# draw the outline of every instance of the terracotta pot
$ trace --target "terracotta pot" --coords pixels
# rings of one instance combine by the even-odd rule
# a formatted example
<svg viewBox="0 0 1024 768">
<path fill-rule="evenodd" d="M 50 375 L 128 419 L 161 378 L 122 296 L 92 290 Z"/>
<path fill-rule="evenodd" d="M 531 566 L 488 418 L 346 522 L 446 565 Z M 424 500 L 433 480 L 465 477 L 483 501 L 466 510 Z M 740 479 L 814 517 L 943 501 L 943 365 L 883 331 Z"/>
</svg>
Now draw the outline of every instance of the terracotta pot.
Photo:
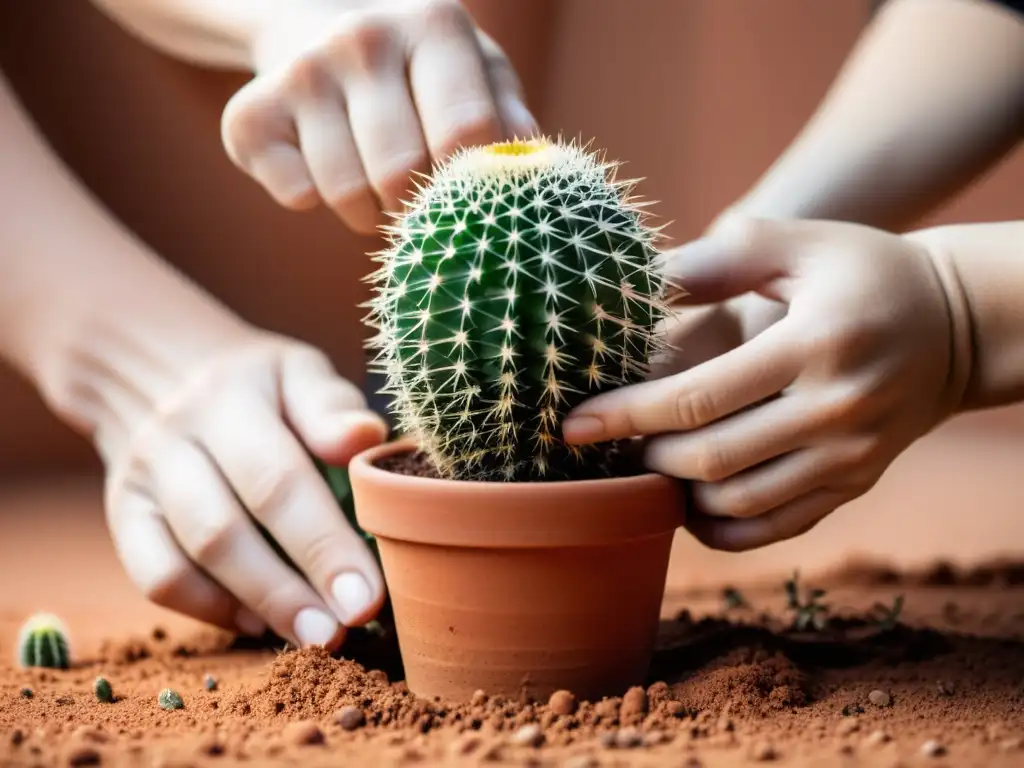
<svg viewBox="0 0 1024 768">
<path fill-rule="evenodd" d="M 683 518 L 682 495 L 678 482 L 653 474 L 624 478 L 548 483 L 496 483 L 451 481 L 400 474 L 375 466 L 381 458 L 415 450 L 409 443 L 397 442 L 371 449 L 352 460 L 350 474 L 358 524 L 377 538 L 409 689 L 417 695 L 451 701 L 465 701 L 479 688 L 490 694 L 544 699 L 557 689 L 568 689 L 587 701 L 618 694 L 645 681 L 657 633 L 673 535 Z"/>
</svg>

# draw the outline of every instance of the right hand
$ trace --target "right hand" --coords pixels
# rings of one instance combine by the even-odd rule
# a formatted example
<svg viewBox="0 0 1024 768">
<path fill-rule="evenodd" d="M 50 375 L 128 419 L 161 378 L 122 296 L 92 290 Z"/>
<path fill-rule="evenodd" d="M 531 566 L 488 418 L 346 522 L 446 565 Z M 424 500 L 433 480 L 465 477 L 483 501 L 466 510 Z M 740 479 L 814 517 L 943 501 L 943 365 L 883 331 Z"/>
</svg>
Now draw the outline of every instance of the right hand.
<svg viewBox="0 0 1024 768">
<path fill-rule="evenodd" d="M 398 211 L 412 189 L 413 175 L 429 173 L 432 160 L 438 163 L 460 147 L 531 136 L 537 124 L 524 103 L 520 82 L 511 64 L 495 42 L 476 27 L 468 12 L 455 0 L 380 0 L 370 3 L 347 2 L 341 11 L 335 3 L 288 3 L 268 14 L 267 22 L 256 33 L 252 51 L 258 75 L 230 100 L 223 113 L 222 134 L 229 157 L 283 206 L 300 211 L 324 202 L 354 231 L 371 235 L 387 220 L 385 213 Z"/>
<path fill-rule="evenodd" d="M 105 365 L 113 372 L 101 389 L 102 413 L 94 436 L 107 467 L 105 507 L 115 549 L 130 578 L 147 597 L 159 605 L 209 623 L 248 634 L 261 634 L 267 627 L 297 645 L 337 647 L 348 628 L 371 620 L 384 602 L 384 583 L 376 562 L 360 535 L 352 530 L 309 454 L 335 466 L 344 466 L 355 453 L 386 440 L 386 424 L 367 408 L 359 389 L 337 375 L 327 357 L 313 347 L 240 324 L 199 327 L 189 340 L 131 353 Z M 279 557 L 254 523 L 258 521 L 302 573 Z"/>
</svg>

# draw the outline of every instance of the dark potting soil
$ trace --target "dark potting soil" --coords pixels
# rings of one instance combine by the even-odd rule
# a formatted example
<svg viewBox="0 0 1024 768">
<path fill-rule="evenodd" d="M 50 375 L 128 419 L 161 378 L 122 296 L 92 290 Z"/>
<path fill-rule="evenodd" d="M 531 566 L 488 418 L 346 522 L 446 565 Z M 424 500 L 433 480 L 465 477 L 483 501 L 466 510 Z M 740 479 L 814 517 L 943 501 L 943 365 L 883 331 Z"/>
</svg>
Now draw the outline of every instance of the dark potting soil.
<svg viewBox="0 0 1024 768">
<path fill-rule="evenodd" d="M 788 766 L 834 765 L 909 766 L 919 765 L 1010 766 L 1024 762 L 1024 588 L 954 584 L 889 586 L 842 583 L 837 574 L 825 599 L 833 608 L 823 630 L 797 630 L 780 583 L 726 602 L 719 596 L 675 602 L 676 617 L 663 621 L 658 648 L 648 680 L 616 697 L 588 703 L 565 690 L 542 702 L 490 697 L 482 690 L 469 702 L 426 701 L 408 693 L 401 680 L 394 635 L 355 634 L 336 658 L 321 649 L 262 648 L 215 631 L 180 638 L 158 629 L 146 637 L 115 639 L 68 671 L 16 669 L 8 659 L 0 671 L 0 765 L 369 765 L 506 764 L 576 768 L 608 766 L 740 766 L 765 761 Z M 897 593 L 904 596 L 903 610 L 895 621 L 881 621 L 874 604 L 892 604 Z M 185 704 L 181 710 L 162 710 L 156 696 L 165 687 L 178 692 Z M 964 609 L 955 629 L 943 625 L 938 606 L 958 604 Z M 114 703 L 99 702 L 91 687 L 99 674 L 113 687 Z"/>
</svg>

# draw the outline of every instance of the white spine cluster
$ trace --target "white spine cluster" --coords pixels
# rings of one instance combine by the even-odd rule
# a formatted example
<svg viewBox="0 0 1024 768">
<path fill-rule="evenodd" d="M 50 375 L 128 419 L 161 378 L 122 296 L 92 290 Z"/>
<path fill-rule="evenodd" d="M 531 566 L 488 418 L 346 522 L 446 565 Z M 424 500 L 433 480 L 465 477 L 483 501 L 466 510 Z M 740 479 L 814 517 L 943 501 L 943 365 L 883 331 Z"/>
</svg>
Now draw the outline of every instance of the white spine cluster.
<svg viewBox="0 0 1024 768">
<path fill-rule="evenodd" d="M 370 277 L 376 292 L 368 321 L 378 331 L 370 345 L 379 351 L 374 364 L 387 377 L 384 391 L 394 397 L 401 431 L 415 436 L 443 475 L 462 479 L 513 480 L 572 476 L 571 467 L 589 460 L 585 452 L 562 443 L 559 424 L 567 411 L 587 396 L 642 379 L 648 361 L 663 345 L 654 327 L 664 314 L 654 256 L 659 229 L 645 225 L 644 204 L 630 197 L 635 182 L 614 180 L 615 167 L 576 145 L 536 140 L 462 150 L 434 174 L 388 232 L 389 246 L 374 257 L 382 266 Z"/>
</svg>

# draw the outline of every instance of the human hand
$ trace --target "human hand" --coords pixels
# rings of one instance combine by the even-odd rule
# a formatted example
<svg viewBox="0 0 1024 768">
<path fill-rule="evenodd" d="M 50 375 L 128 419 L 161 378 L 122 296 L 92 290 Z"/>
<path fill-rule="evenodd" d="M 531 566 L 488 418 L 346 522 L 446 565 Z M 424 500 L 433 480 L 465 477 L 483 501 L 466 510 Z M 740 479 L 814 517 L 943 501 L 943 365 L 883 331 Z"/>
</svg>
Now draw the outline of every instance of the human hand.
<svg viewBox="0 0 1024 768">
<path fill-rule="evenodd" d="M 203 349 L 154 371 L 142 355 L 122 359 L 117 367 L 123 387 L 107 387 L 102 394 L 106 415 L 98 420 L 97 439 L 107 467 L 106 506 L 108 523 L 119 558 L 134 583 L 156 604 L 230 630 L 261 635 L 267 626 L 295 644 L 335 646 L 343 640 L 345 628 L 369 621 L 383 603 L 384 585 L 375 560 L 360 537 L 349 526 L 309 453 L 331 465 L 345 465 L 354 454 L 386 439 L 386 424 L 366 408 L 361 392 L 337 375 L 325 355 L 300 342 L 241 326 L 203 329 Z M 308 582 L 274 552 L 253 521 L 258 521 L 306 577 Z"/>
<path fill-rule="evenodd" d="M 723 221 L 710 235 L 666 255 L 668 278 L 688 293 L 679 300 L 692 305 L 720 302 L 751 291 L 787 305 L 786 315 L 735 346 L 684 371 L 595 397 L 574 410 L 564 424 L 564 439 L 575 444 L 646 435 L 646 466 L 666 475 L 692 480 L 696 508 L 686 525 L 710 547 L 735 551 L 755 548 L 805 532 L 838 507 L 870 490 L 898 454 L 954 411 L 967 381 L 952 343 L 949 285 L 932 253 L 919 243 L 874 229 L 845 223 L 758 221 L 735 216 Z"/>
<path fill-rule="evenodd" d="M 301 2 L 270 12 L 253 39 L 253 55 L 258 75 L 228 102 L 222 120 L 223 142 L 232 161 L 264 187 L 279 204 L 297 210 L 308 209 L 323 201 L 354 231 L 371 235 L 385 220 L 384 212 L 396 212 L 412 186 L 413 174 L 429 172 L 431 159 L 440 161 L 460 146 L 481 144 L 534 134 L 537 125 L 524 103 L 518 76 L 499 46 L 478 28 L 457 0 L 390 0 L 386 2 Z"/>
</svg>

